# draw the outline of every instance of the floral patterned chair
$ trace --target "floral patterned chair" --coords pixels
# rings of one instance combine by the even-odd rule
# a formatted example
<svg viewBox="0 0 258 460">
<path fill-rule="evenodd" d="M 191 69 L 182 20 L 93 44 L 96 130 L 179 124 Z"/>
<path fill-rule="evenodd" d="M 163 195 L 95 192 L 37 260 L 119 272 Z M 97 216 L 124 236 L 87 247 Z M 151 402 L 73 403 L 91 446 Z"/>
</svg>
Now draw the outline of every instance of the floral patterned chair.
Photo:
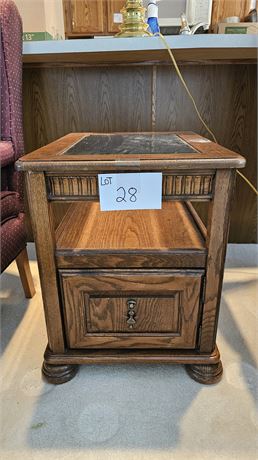
<svg viewBox="0 0 258 460">
<path fill-rule="evenodd" d="M 13 0 L 0 0 L 0 29 L 1 33 L 0 42 L 1 47 L 0 62 L 1 76 L 0 74 L 1 97 L 0 130 L 1 188 L 1 274 L 12 261 L 16 260 L 17 265 L 26 297 L 30 298 L 34 295 L 35 291 L 30 270 L 26 246 L 26 234 L 24 218 L 23 197 L 23 179 L 21 174 L 15 171 L 14 164 L 17 159 L 23 155 L 22 98 L 22 22 L 17 8 Z"/>
</svg>

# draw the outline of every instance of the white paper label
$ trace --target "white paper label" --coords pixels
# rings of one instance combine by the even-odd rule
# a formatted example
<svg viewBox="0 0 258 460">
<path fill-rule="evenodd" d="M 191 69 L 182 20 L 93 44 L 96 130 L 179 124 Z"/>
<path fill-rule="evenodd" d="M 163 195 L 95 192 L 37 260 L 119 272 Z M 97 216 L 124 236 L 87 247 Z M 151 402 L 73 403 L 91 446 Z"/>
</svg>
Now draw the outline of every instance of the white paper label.
<svg viewBox="0 0 258 460">
<path fill-rule="evenodd" d="M 123 21 L 123 17 L 121 13 L 114 13 L 113 16 L 113 22 L 116 23 L 122 23 Z"/>
<path fill-rule="evenodd" d="M 100 204 L 101 211 L 144 209 L 161 209 L 162 205 L 162 173 L 119 173 L 117 174 L 99 174 L 98 177 Z"/>
</svg>

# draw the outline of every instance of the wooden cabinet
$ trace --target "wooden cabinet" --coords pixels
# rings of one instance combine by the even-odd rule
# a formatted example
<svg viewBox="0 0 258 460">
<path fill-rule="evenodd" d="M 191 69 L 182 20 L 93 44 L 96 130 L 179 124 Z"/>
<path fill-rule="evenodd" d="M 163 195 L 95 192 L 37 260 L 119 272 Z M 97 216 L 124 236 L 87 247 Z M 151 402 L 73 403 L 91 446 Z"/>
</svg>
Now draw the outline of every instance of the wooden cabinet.
<svg viewBox="0 0 258 460">
<path fill-rule="evenodd" d="M 79 36 L 96 35 L 104 33 L 104 0 L 64 0 L 63 3 L 64 7 L 65 21 L 65 26 L 66 36 Z"/>
<path fill-rule="evenodd" d="M 115 33 L 119 32 L 119 22 L 115 22 L 120 18 L 116 16 L 118 15 L 125 4 L 125 0 L 108 0 L 107 5 L 107 29 L 108 33 Z"/>
<path fill-rule="evenodd" d="M 216 29 L 216 25 L 223 19 L 227 17 L 238 16 L 243 21 L 245 17 L 248 13 L 250 9 L 250 0 L 213 0 L 212 15 L 211 26 L 212 30 Z"/>
<path fill-rule="evenodd" d="M 186 363 L 189 375 L 197 381 L 210 384 L 219 381 L 222 375 L 222 366 L 216 342 L 216 335 L 229 221 L 229 211 L 234 185 L 235 169 L 244 167 L 245 161 L 241 156 L 193 133 L 121 133 L 108 134 L 72 133 L 20 159 L 16 168 L 26 172 L 26 180 L 37 253 L 48 336 L 48 345 L 44 356 L 43 375 L 52 383 L 64 383 L 74 376 L 79 364 L 98 363 Z M 162 210 L 128 210 L 100 212 L 97 174 L 135 173 L 162 172 Z M 56 230 L 53 225 L 53 202 L 60 201 L 70 203 L 70 207 Z M 206 229 L 190 201 L 208 202 L 208 224 Z"/>
<path fill-rule="evenodd" d="M 114 23 L 114 14 L 120 13 L 120 11 L 124 4 L 124 0 L 63 0 L 63 3 L 66 37 L 78 37 L 98 35 L 104 35 L 113 34 L 119 31 L 119 23 Z M 115 20 L 117 20 L 116 16 Z"/>
</svg>

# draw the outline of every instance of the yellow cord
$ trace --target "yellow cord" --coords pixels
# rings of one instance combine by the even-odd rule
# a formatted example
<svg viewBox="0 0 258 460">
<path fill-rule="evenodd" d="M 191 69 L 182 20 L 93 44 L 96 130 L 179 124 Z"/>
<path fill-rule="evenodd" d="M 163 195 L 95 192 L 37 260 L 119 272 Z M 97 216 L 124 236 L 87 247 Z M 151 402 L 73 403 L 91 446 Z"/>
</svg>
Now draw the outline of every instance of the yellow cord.
<svg viewBox="0 0 258 460">
<path fill-rule="evenodd" d="M 193 97 L 184 79 L 178 66 L 175 58 L 170 47 L 167 42 L 165 38 L 161 33 L 154 34 L 159 37 L 167 49 L 170 56 L 172 62 L 176 70 L 177 74 L 185 89 L 193 105 L 197 115 L 203 125 L 210 134 L 212 137 L 215 143 L 218 143 L 216 138 L 214 134 L 204 121 L 200 113 Z M 245 175 L 243 174 L 238 170 L 237 171 L 237 172 L 240 176 L 250 187 L 258 196 L 258 191 L 251 182 L 247 179 Z"/>
<path fill-rule="evenodd" d="M 247 178 L 247 177 L 238 170 L 237 171 L 237 172 L 242 179 L 247 183 L 254 192 L 257 196 L 258 195 L 258 191 L 255 187 Z"/>
</svg>

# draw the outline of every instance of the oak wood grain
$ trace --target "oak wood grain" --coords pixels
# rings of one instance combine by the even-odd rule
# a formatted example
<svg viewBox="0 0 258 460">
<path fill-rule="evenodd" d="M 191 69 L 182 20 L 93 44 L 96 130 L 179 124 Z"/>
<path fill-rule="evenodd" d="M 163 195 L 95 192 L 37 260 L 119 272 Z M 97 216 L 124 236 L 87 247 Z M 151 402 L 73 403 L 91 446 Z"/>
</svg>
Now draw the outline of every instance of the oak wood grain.
<svg viewBox="0 0 258 460">
<path fill-rule="evenodd" d="M 32 151 L 69 132 L 76 131 L 115 131 L 152 130 L 151 111 L 155 109 L 155 127 L 157 131 L 191 130 L 202 134 L 206 134 L 199 123 L 171 66 L 162 64 L 160 60 L 156 69 L 156 85 L 152 85 L 152 66 L 126 65 L 122 71 L 114 66 L 80 68 L 64 66 L 63 62 L 60 69 L 46 68 L 24 68 L 24 120 L 26 152 Z M 244 172 L 254 185 L 257 181 L 257 166 L 256 162 L 257 142 L 257 65 L 241 65 L 227 64 L 209 65 L 197 66 L 198 53 L 203 51 L 207 54 L 211 50 L 188 50 L 194 65 L 186 65 L 181 69 L 198 106 L 221 144 L 232 150 L 240 153 L 246 157 L 247 163 Z M 255 195 L 241 179 L 237 178 L 236 194 L 232 214 L 229 242 L 257 242 L 257 204 Z M 109 97 L 102 97 L 109 87 L 112 102 L 108 103 Z M 137 63 L 137 53 L 131 52 L 131 60 Z M 225 51 L 234 58 L 235 50 L 231 48 Z M 134 93 L 139 104 L 133 104 Z M 99 62 L 104 63 L 105 58 L 102 54 Z M 122 56 L 113 57 L 121 62 Z M 93 65 L 87 56 L 88 66 Z M 239 56 L 243 55 L 243 50 L 238 50 Z M 99 82 L 103 79 L 103 88 Z"/>
<path fill-rule="evenodd" d="M 233 191 L 235 175 L 235 171 L 226 170 L 222 170 L 217 172 L 216 178 L 214 199 L 210 204 L 207 234 L 207 247 L 208 251 L 206 273 L 206 283 L 204 297 L 204 301 L 202 317 L 202 330 L 200 340 L 200 352 L 210 352 L 214 349 L 216 338 L 217 326 L 223 278 L 224 270 L 224 266 L 229 227 L 230 209 Z"/>
<path fill-rule="evenodd" d="M 214 172 L 201 171 L 194 173 L 180 171 L 180 173 L 174 173 L 163 174 L 162 181 L 162 195 L 164 200 L 184 200 L 187 198 L 197 200 L 207 200 L 211 199 L 213 191 L 213 186 Z M 99 201 L 98 175 L 91 172 L 90 174 L 74 174 L 70 173 L 62 174 L 47 174 L 46 176 L 48 195 L 49 200 L 55 201 L 80 200 L 92 200 Z"/>
<path fill-rule="evenodd" d="M 64 0 L 64 12 L 65 28 L 66 36 L 71 36 L 79 34 L 84 36 L 91 35 L 100 34 L 104 32 L 104 0 Z"/>
<path fill-rule="evenodd" d="M 182 72 L 196 101 L 198 107 L 204 118 L 214 133 L 219 143 L 229 149 L 242 154 L 246 159 L 246 166 L 243 172 L 253 184 L 257 184 L 257 66 L 228 65 L 228 66 L 183 67 Z M 182 89 L 173 69 L 162 66 L 157 68 L 157 98 L 156 131 L 163 130 L 188 129 L 206 136 L 205 130 L 194 113 L 191 103 Z M 236 192 L 232 210 L 229 242 L 257 242 L 257 200 L 253 192 L 242 179 L 237 178 Z M 199 203 L 197 209 L 201 210 Z"/>
<path fill-rule="evenodd" d="M 120 13 L 121 10 L 125 4 L 125 0 L 108 0 L 107 5 L 107 31 L 112 33 L 116 33 L 119 32 L 120 28 L 119 29 L 120 24 L 118 23 L 114 23 L 114 14 L 116 13 Z"/>
<path fill-rule="evenodd" d="M 97 333 L 101 335 L 111 333 L 130 333 L 130 335 L 141 333 L 147 334 L 154 333 L 170 335 L 172 333 L 180 333 L 179 315 L 180 301 L 180 293 L 176 292 L 170 295 L 152 296 L 148 293 L 141 296 L 135 295 L 130 298 L 122 295 L 118 297 L 117 294 L 107 296 L 102 295 L 98 297 L 99 295 L 89 296 L 86 308 L 86 327 L 88 333 Z M 130 302 L 134 304 L 132 309 L 133 313 L 132 324 L 128 322 L 130 309 L 129 306 Z"/>
<path fill-rule="evenodd" d="M 24 72 L 24 124 L 29 128 L 25 130 L 26 152 L 31 151 L 52 141 L 70 132 L 83 132 L 87 131 L 98 132 L 131 131 L 148 131 L 151 120 L 151 68 L 138 67 L 122 68 L 104 67 L 100 69 L 88 68 L 85 75 L 85 69 L 70 68 L 48 69 L 29 69 Z"/>
<path fill-rule="evenodd" d="M 54 352 L 64 352 L 64 341 L 62 320 L 60 308 L 59 297 L 56 274 L 56 268 L 54 258 L 54 247 L 55 245 L 53 223 L 51 213 L 51 209 L 48 203 L 47 199 L 44 174 L 26 173 L 26 183 L 28 195 L 28 201 L 32 223 L 33 232 L 35 241 L 39 271 L 45 315 L 45 319 L 47 327 L 48 339 L 50 349 Z"/>
<path fill-rule="evenodd" d="M 185 349 L 183 355 L 181 350 L 171 349 L 125 349 L 102 349 L 68 350 L 64 353 L 55 354 L 49 350 L 47 346 L 44 356 L 46 362 L 53 365 L 72 364 L 101 364 L 105 365 L 112 364 L 128 364 L 132 363 L 147 364 L 185 364 L 189 363 L 202 364 L 217 364 L 220 360 L 220 354 L 217 345 L 211 354 L 205 353 L 201 353 L 197 350 L 189 350 Z"/>
<path fill-rule="evenodd" d="M 147 210 L 100 212 L 98 203 L 79 203 L 70 207 L 56 231 L 56 260 L 58 267 L 69 268 L 97 267 L 101 268 L 110 267 L 124 268 L 129 267 L 171 267 L 178 268 L 205 267 L 206 253 L 205 242 L 193 219 L 191 214 L 183 203 L 175 202 L 163 202 L 162 210 Z"/>
<path fill-rule="evenodd" d="M 204 383 L 213 383 L 221 377 L 222 369 L 215 343 L 229 223 L 229 214 L 236 167 L 243 167 L 246 161 L 236 153 L 193 133 L 179 132 L 179 136 L 194 149 L 190 158 L 176 150 L 169 159 L 162 153 L 153 161 L 136 153 L 137 161 L 122 151 L 120 161 L 111 154 L 110 160 L 101 161 L 101 153 L 88 160 L 83 154 L 64 155 L 64 151 L 85 134 L 71 134 L 21 159 L 17 164 L 19 169 L 25 170 L 37 249 L 50 348 L 57 362 L 49 361 L 45 358 L 43 371 L 52 381 L 72 378 L 75 371 L 72 365 L 82 362 L 104 362 L 109 359 L 115 362 L 124 361 L 157 362 L 159 357 L 166 362 L 183 362 L 190 365 L 188 370 L 193 378 Z M 61 191 L 67 204 L 64 182 L 58 184 L 59 180 L 67 180 L 69 174 L 78 177 L 105 172 L 104 164 L 110 171 L 147 170 L 151 164 L 166 174 L 182 177 L 182 171 L 190 171 L 185 176 L 204 173 L 212 175 L 212 193 L 210 197 L 207 233 L 191 203 L 165 202 L 162 211 L 150 211 L 137 213 L 100 213 L 97 203 L 78 202 L 69 206 L 68 210 L 56 232 L 52 215 L 52 204 L 48 202 L 50 188 Z M 205 267 L 194 269 L 161 268 L 155 258 L 156 253 L 164 261 L 167 257 L 185 255 L 197 264 L 196 253 L 205 257 Z M 130 268 L 128 255 L 144 257 L 154 267 Z M 81 257 L 82 269 L 59 268 L 66 258 L 76 265 L 76 256 Z M 109 255 L 125 259 L 123 269 L 118 269 L 114 257 L 109 269 L 103 266 Z M 134 353 L 117 358 L 113 348 L 120 351 L 127 348 L 135 349 Z M 89 269 L 89 255 L 98 256 L 96 265 L 100 268 Z M 54 186 L 47 181 L 59 171 L 60 176 Z M 66 344 L 68 348 L 68 360 L 63 363 Z M 108 349 L 108 353 L 97 354 L 97 348 Z M 178 350 L 178 353 L 164 353 L 165 349 Z M 139 353 L 141 348 L 148 349 L 146 354 Z M 206 190 L 206 185 L 200 181 L 200 188 Z M 180 179 L 184 189 L 188 183 Z M 87 348 L 94 348 L 89 356 Z M 57 274 L 59 274 L 59 290 L 57 284 Z M 65 188 L 74 190 L 74 185 Z M 191 349 L 192 355 L 186 352 Z"/>
<path fill-rule="evenodd" d="M 197 249 L 204 250 L 205 246 L 204 241 L 195 226 L 190 214 L 182 203 L 176 202 L 164 202 L 161 210 L 136 210 L 101 212 L 99 203 L 79 203 L 71 206 L 57 230 L 56 234 L 57 242 L 56 250 L 73 249 L 73 251 L 84 249 L 91 250 L 150 250 Z"/>
<path fill-rule="evenodd" d="M 167 347 L 178 348 L 196 348 L 197 322 L 199 308 L 202 271 L 168 271 L 163 270 L 155 271 L 121 271 L 117 270 L 107 271 L 101 270 L 97 271 L 83 270 L 61 270 L 60 275 L 66 319 L 66 330 L 70 348 L 85 348 L 89 347 L 104 348 L 128 347 L 143 348 Z M 96 303 L 92 302 L 91 297 L 106 299 L 102 301 L 102 312 L 103 305 L 112 309 L 119 310 L 120 302 L 124 300 L 123 308 L 131 298 L 140 296 L 138 295 L 154 299 L 150 303 L 150 314 L 153 315 L 152 308 L 153 301 L 159 304 L 159 308 L 164 308 L 163 297 L 179 296 L 180 300 L 177 304 L 171 302 L 170 318 L 168 318 L 170 325 L 174 315 L 173 308 L 177 306 L 178 326 L 176 333 L 150 333 L 150 327 L 147 319 L 143 322 L 143 317 L 144 312 L 149 316 L 149 304 L 142 303 L 136 307 L 145 306 L 143 313 L 138 313 L 145 326 L 145 331 L 129 331 L 121 333 L 115 332 L 106 333 L 100 330 L 98 334 L 88 333 L 86 311 L 96 309 Z M 115 329 L 122 327 L 122 319 L 120 323 L 116 323 Z M 155 322 L 159 321 L 156 310 L 155 315 Z M 108 315 L 107 308 L 103 314 Z M 158 323 L 158 327 L 162 327 L 162 323 Z M 94 311 L 95 321 L 97 313 Z M 123 300 L 118 300 L 115 295 Z"/>
</svg>

